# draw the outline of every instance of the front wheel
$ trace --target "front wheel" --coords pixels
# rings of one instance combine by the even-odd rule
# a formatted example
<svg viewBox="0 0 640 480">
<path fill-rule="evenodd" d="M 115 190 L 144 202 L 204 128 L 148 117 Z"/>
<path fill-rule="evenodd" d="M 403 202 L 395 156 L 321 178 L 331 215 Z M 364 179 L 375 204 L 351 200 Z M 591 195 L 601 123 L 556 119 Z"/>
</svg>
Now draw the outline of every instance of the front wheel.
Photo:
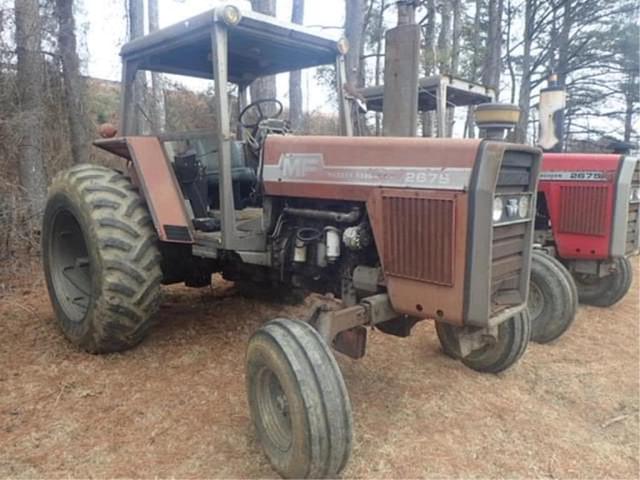
<svg viewBox="0 0 640 480">
<path fill-rule="evenodd" d="M 578 274 L 574 274 L 574 279 L 578 290 L 579 302 L 585 304 L 602 307 L 608 307 L 613 305 L 622 299 L 626 294 L 631 286 L 633 275 L 633 271 L 631 263 L 626 257 L 614 259 L 612 272 L 605 277 L 601 277 L 594 275 Z"/>
<path fill-rule="evenodd" d="M 258 438 L 266 455 L 277 472 L 285 478 L 334 478 L 344 469 L 350 454 L 352 442 L 352 418 L 350 401 L 344 381 L 336 361 L 329 348 L 316 330 L 307 323 L 284 319 L 277 319 L 268 323 L 257 331 L 250 340 L 247 353 L 246 376 L 248 402 Z"/>
<path fill-rule="evenodd" d="M 484 373 L 499 373 L 513 366 L 522 356 L 526 350 L 530 337 L 530 319 L 527 309 L 498 325 L 495 337 L 487 335 L 486 343 L 463 356 L 460 345 L 461 337 L 467 335 L 482 335 L 482 330 L 471 327 L 459 327 L 441 322 L 436 322 L 436 330 L 444 353 L 453 358 L 460 359 L 464 365 L 476 371 Z"/>
<path fill-rule="evenodd" d="M 569 329 L 574 320 L 576 314 L 578 301 L 576 288 L 572 277 L 563 265 L 554 258 L 542 252 L 534 251 L 532 257 L 530 289 L 528 301 L 528 308 L 531 318 L 531 340 L 538 343 L 545 344 L 557 339 Z"/>
</svg>

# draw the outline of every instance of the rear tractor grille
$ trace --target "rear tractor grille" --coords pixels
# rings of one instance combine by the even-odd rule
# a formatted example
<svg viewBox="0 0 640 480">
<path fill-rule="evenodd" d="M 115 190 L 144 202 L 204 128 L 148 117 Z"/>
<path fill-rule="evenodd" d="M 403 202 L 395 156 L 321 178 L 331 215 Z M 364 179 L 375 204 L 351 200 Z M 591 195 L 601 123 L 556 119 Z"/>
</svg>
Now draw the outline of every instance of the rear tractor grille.
<svg viewBox="0 0 640 480">
<path fill-rule="evenodd" d="M 494 226 L 493 231 L 491 274 L 491 310 L 492 316 L 510 306 L 519 304 L 525 301 L 525 293 L 523 287 L 526 283 L 522 281 L 527 254 L 528 242 L 532 227 L 532 221 L 519 223 Z M 534 158 L 531 154 L 525 152 L 507 151 L 503 160 L 496 188 L 496 195 L 529 193 L 533 193 L 532 173 Z M 532 204 L 529 209 L 534 209 Z"/>
</svg>

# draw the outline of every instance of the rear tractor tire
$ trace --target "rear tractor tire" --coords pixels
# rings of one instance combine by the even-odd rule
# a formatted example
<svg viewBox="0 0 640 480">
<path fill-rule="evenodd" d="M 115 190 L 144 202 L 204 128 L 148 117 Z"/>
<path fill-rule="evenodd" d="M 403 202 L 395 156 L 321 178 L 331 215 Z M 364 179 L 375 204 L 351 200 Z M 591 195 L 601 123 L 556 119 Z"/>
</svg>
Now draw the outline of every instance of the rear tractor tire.
<svg viewBox="0 0 640 480">
<path fill-rule="evenodd" d="M 284 478 L 335 478 L 344 468 L 350 455 L 352 440 L 352 418 L 350 401 L 343 378 L 333 354 L 318 332 L 308 324 L 296 320 L 277 319 L 268 323 L 257 331 L 250 340 L 247 353 L 246 377 L 249 406 L 259 442 L 275 470 Z"/>
<path fill-rule="evenodd" d="M 531 323 L 527 309 L 503 322 L 497 326 L 497 335 L 495 339 L 487 342 L 484 346 L 477 348 L 463 357 L 460 346 L 460 336 L 474 333 L 473 327 L 460 327 L 442 322 L 436 322 L 436 331 L 444 353 L 454 359 L 460 359 L 465 366 L 481 373 L 499 373 L 513 366 L 522 356 L 526 350 L 530 337 L 530 331 Z M 479 329 L 475 329 L 476 334 Z"/>
<path fill-rule="evenodd" d="M 627 257 L 614 259 L 615 270 L 605 277 L 598 277 L 594 275 L 575 274 L 574 278 L 577 288 L 580 303 L 601 307 L 609 307 L 617 303 L 623 298 L 631 287 L 633 276 L 633 269 L 631 263 Z"/>
<path fill-rule="evenodd" d="M 533 251 L 532 258 L 530 288 L 528 303 L 528 308 L 531 319 L 531 340 L 537 343 L 545 344 L 554 341 L 564 334 L 572 325 L 577 311 L 578 301 L 577 289 L 571 275 L 563 265 L 556 259 L 540 251 Z"/>
<path fill-rule="evenodd" d="M 57 321 L 65 336 L 74 344 L 91 353 L 107 353 L 121 351 L 135 346 L 147 335 L 159 305 L 162 274 L 156 234 L 144 202 L 128 178 L 114 170 L 94 165 L 77 165 L 57 175 L 50 188 L 44 215 L 42 244 L 44 269 L 47 286 Z"/>
</svg>

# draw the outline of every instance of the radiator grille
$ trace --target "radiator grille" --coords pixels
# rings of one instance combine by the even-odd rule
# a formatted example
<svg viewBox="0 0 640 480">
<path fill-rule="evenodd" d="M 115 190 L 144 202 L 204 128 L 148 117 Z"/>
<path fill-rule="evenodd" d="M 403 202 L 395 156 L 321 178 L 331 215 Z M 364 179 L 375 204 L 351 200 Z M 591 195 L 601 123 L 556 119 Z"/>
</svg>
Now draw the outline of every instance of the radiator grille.
<svg viewBox="0 0 640 480">
<path fill-rule="evenodd" d="M 385 274 L 443 285 L 452 286 L 454 281 L 455 204 L 455 198 L 449 199 L 394 195 L 383 195 L 384 241 Z"/>
<path fill-rule="evenodd" d="M 491 305 L 492 314 L 496 314 L 501 310 L 510 306 L 519 304 L 525 301 L 522 278 L 525 261 L 525 253 L 528 248 L 527 241 L 528 235 L 532 227 L 532 222 L 495 226 L 493 233 L 491 279 Z M 530 154 L 522 152 L 506 151 L 499 174 L 496 190 L 496 194 L 523 193 L 532 191 L 531 177 L 534 157 Z"/>
<path fill-rule="evenodd" d="M 563 233 L 604 236 L 607 232 L 607 200 L 609 193 L 609 186 L 562 186 L 560 189 L 560 196 L 563 206 L 559 221 L 558 230 Z"/>
</svg>

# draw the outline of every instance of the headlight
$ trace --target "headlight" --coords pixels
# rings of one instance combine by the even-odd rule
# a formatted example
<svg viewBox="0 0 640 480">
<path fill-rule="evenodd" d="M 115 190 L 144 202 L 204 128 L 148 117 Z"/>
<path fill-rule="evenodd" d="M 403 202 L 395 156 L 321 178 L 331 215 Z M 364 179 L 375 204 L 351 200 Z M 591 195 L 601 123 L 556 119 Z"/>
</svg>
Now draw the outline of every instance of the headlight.
<svg viewBox="0 0 640 480">
<path fill-rule="evenodd" d="M 224 7 L 223 14 L 223 19 L 225 23 L 231 26 L 237 25 L 240 21 L 242 17 L 240 11 L 236 6 L 232 5 L 228 5 Z"/>
<path fill-rule="evenodd" d="M 493 222 L 495 223 L 499 222 L 502 218 L 504 210 L 504 206 L 503 202 L 501 198 L 495 197 L 493 203 L 493 209 L 492 214 Z"/>
<path fill-rule="evenodd" d="M 530 205 L 529 198 L 525 196 L 524 196 L 519 199 L 518 204 L 518 215 L 522 218 L 526 218 L 529 214 L 529 207 Z"/>
</svg>

